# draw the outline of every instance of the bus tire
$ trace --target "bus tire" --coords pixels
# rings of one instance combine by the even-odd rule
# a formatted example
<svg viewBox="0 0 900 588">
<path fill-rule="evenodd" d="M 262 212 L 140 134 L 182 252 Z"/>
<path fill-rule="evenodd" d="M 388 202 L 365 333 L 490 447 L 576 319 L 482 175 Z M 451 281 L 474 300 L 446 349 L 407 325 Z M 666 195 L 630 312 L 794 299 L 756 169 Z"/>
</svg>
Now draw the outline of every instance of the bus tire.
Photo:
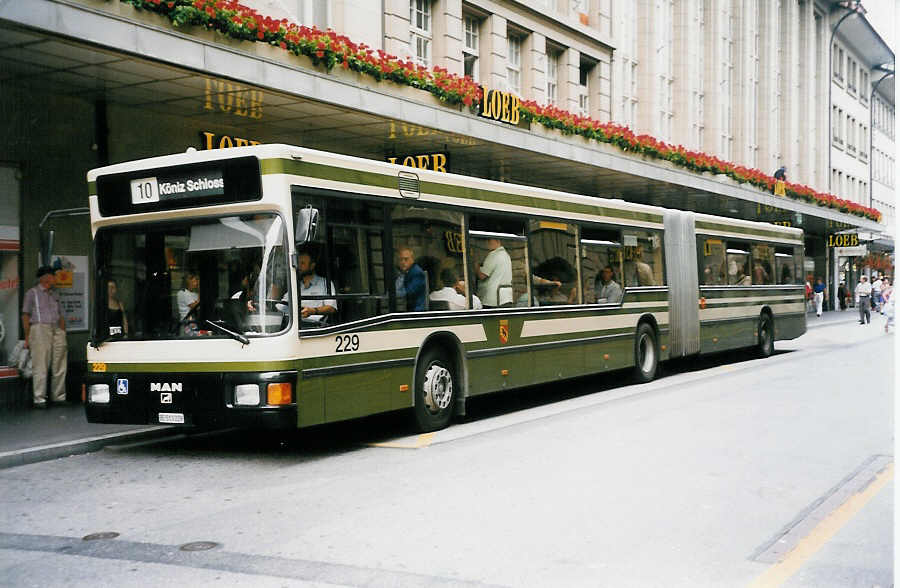
<svg viewBox="0 0 900 588">
<path fill-rule="evenodd" d="M 658 370 L 659 360 L 659 352 L 655 332 L 653 328 L 649 323 L 644 322 L 639 324 L 637 329 L 634 348 L 635 358 L 634 376 L 636 381 L 640 383 L 644 383 L 652 381 L 656 376 Z"/>
<path fill-rule="evenodd" d="M 445 428 L 449 423 L 454 407 L 455 395 L 459 389 L 458 380 L 454 363 L 447 360 L 439 348 L 432 347 L 424 351 L 417 363 L 415 377 L 415 400 L 414 411 L 416 428 L 421 432 L 429 432 Z"/>
<path fill-rule="evenodd" d="M 764 313 L 760 316 L 758 328 L 758 340 L 756 348 L 756 354 L 762 358 L 766 358 L 772 355 L 774 351 L 774 322 L 771 315 L 767 313 Z"/>
</svg>

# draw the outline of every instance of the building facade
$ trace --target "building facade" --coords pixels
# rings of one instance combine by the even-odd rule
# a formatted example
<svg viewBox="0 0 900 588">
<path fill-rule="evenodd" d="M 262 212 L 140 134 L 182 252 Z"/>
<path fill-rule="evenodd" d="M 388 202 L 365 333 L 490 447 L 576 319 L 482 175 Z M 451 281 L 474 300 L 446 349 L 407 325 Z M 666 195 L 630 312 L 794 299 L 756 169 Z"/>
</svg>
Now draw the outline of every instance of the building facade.
<svg viewBox="0 0 900 588">
<path fill-rule="evenodd" d="M 446 103 L 423 90 L 291 54 L 274 43 L 243 41 L 205 26 L 178 25 L 157 4 L 115 0 L 34 0 L 0 3 L 0 123 L 5 148 L 0 165 L 0 311 L 5 335 L 0 343 L 0 379 L 9 376 L 8 356 L 20 334 L 18 307 L 52 234 L 54 255 L 82 275 L 84 296 L 68 296 L 76 321 L 68 336 L 75 380 L 88 338 L 92 246 L 86 215 L 57 216 L 62 211 L 86 207 L 85 171 L 101 165 L 186 150 L 236 146 L 252 142 L 282 142 L 365 157 L 439 166 L 447 171 L 574 192 L 803 227 L 807 234 L 807 272 L 837 279 L 842 259 L 852 272 L 856 257 L 831 251 L 828 237 L 841 230 L 889 234 L 886 224 L 813 202 L 782 197 L 718 174 L 700 173 L 537 124 L 487 119 L 471 108 Z M 894 55 L 859 13 L 845 20 L 831 37 L 846 8 L 810 0 L 517 0 L 243 0 L 264 16 L 332 29 L 369 48 L 473 78 L 484 87 L 599 121 L 612 121 L 661 140 L 771 174 L 780 164 L 788 168 L 788 180 L 867 205 L 870 201 L 891 220 L 894 208 L 893 77 L 871 90 Z"/>
</svg>

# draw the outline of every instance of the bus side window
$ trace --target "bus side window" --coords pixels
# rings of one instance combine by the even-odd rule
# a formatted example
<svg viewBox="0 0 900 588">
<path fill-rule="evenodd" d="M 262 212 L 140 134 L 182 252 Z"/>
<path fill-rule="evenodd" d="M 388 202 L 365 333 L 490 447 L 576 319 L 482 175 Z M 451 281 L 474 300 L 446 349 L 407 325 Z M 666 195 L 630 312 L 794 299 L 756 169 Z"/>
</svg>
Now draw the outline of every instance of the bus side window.
<svg viewBox="0 0 900 588">
<path fill-rule="evenodd" d="M 698 248 L 698 256 L 700 260 L 700 285 L 721 285 L 725 283 L 726 265 L 725 243 L 722 239 L 714 238 L 701 238 Z"/>
<path fill-rule="evenodd" d="M 752 279 L 750 275 L 750 247 L 748 243 L 744 242 L 728 241 L 726 250 L 727 266 L 727 285 L 748 286 L 752 284 Z"/>
<path fill-rule="evenodd" d="M 393 209 L 391 222 L 394 257 L 394 287 L 398 312 L 415 312 L 445 310 L 462 310 L 470 308 L 469 289 L 466 278 L 461 213 L 421 206 L 397 206 Z M 474 307 L 480 306 L 473 300 Z"/>
<path fill-rule="evenodd" d="M 563 222 L 540 220 L 530 220 L 528 237 L 529 257 L 531 268 L 532 290 L 539 306 L 573 304 L 578 303 L 578 277 L 576 257 L 575 226 Z"/>
<path fill-rule="evenodd" d="M 656 231 L 647 231 L 627 229 L 623 231 L 623 249 L 625 286 L 629 287 L 640 286 L 656 286 L 665 284 L 663 262 L 662 234 Z"/>
<path fill-rule="evenodd" d="M 499 217 L 471 216 L 468 237 L 468 262 L 477 286 L 475 294 L 485 307 L 530 306 L 530 293 L 527 275 L 527 242 L 522 221 Z"/>
<path fill-rule="evenodd" d="M 610 229 L 582 226 L 580 235 L 581 257 L 581 269 L 583 292 L 583 303 L 588 304 L 598 303 L 603 304 L 621 302 L 624 286 L 622 280 L 622 258 L 621 233 L 618 229 Z"/>
<path fill-rule="evenodd" d="M 795 276 L 795 267 L 793 255 L 793 248 L 780 246 L 775 248 L 774 256 L 775 262 L 775 271 L 777 278 L 777 283 L 781 285 L 792 285 L 796 283 Z"/>
<path fill-rule="evenodd" d="M 752 279 L 754 285 L 775 285 L 775 263 L 774 248 L 766 244 L 753 244 L 751 247 Z"/>
</svg>

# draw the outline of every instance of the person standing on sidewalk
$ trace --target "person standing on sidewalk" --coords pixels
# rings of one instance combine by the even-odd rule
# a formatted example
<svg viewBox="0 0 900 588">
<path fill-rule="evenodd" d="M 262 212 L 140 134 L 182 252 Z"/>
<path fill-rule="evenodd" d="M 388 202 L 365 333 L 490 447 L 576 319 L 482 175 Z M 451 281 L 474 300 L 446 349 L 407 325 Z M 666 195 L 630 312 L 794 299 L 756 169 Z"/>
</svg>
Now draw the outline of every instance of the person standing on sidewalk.
<svg viewBox="0 0 900 588">
<path fill-rule="evenodd" d="M 871 319 L 870 304 L 870 299 L 872 290 L 871 286 L 868 282 L 866 276 L 862 276 L 855 290 L 855 295 L 860 316 L 860 324 L 869 324 Z"/>
<path fill-rule="evenodd" d="M 37 271 L 37 284 L 25 293 L 22 314 L 22 321 L 25 338 L 25 347 L 30 349 L 32 355 L 33 373 L 33 399 L 35 408 L 45 408 L 47 404 L 47 388 L 48 370 L 52 371 L 52 401 L 61 403 L 66 401 L 65 383 L 67 367 L 67 347 L 64 316 L 61 305 L 54 291 L 55 279 L 54 271 L 48 266 L 42 266 Z"/>
<path fill-rule="evenodd" d="M 823 303 L 826 293 L 826 287 L 822 278 L 818 277 L 816 283 L 813 288 L 814 293 L 815 305 L 817 317 L 821 317 L 823 309 Z"/>
<path fill-rule="evenodd" d="M 872 291 L 870 299 L 872 310 L 879 312 L 881 312 L 881 294 L 883 283 L 881 276 L 873 276 L 873 279 L 871 283 Z"/>
<path fill-rule="evenodd" d="M 838 298 L 838 302 L 841 311 L 845 311 L 847 307 L 847 299 L 849 295 L 846 287 L 844 282 L 842 281 L 839 286 L 837 292 Z"/>
</svg>

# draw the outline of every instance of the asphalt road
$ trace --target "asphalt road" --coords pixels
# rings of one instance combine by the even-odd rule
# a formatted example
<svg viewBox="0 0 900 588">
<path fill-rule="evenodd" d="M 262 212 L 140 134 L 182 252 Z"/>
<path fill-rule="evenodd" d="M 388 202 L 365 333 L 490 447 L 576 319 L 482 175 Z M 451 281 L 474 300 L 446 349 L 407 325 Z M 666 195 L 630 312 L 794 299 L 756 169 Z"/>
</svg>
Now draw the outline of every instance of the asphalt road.
<svg viewBox="0 0 900 588">
<path fill-rule="evenodd" d="M 197 436 L 123 447 L 0 471 L 0 585 L 43 586 L 251 585 L 256 586 L 725 586 L 891 586 L 893 571 L 894 341 L 876 323 L 866 327 L 853 323 L 816 328 L 797 341 L 777 343 L 778 354 L 763 361 L 736 354 L 668 365 L 663 378 L 645 385 L 624 385 L 621 373 L 474 400 L 465 422 L 432 435 L 410 435 L 404 419 L 395 415 L 319 429 L 282 439 L 244 432 Z M 104 532 L 119 534 L 113 538 L 82 538 Z"/>
</svg>

